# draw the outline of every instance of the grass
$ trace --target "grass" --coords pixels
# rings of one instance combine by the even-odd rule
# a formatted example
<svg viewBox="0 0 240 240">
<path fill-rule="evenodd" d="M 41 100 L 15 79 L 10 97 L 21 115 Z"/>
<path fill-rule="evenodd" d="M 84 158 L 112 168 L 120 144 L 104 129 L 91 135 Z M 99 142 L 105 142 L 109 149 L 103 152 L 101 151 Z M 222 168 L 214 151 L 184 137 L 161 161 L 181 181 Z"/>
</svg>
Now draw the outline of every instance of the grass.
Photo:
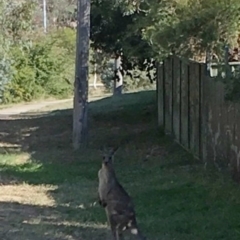
<svg viewBox="0 0 240 240">
<path fill-rule="evenodd" d="M 37 115 L 18 118 L 0 121 L 0 180 L 2 184 L 0 188 L 0 239 L 23 240 L 27 239 L 44 240 L 75 240 L 79 239 L 94 240 L 106 240 L 110 233 L 107 227 L 105 212 L 96 204 L 97 172 L 101 163 L 100 147 L 104 144 L 108 146 L 120 146 L 115 158 L 116 171 L 120 181 L 130 194 L 135 202 L 138 221 L 141 228 L 149 240 L 216 240 L 225 239 L 238 240 L 240 236 L 239 214 L 240 210 L 240 188 L 226 176 L 212 170 L 205 170 L 201 162 L 197 162 L 192 156 L 183 150 L 163 134 L 162 130 L 156 127 L 156 116 L 155 91 L 130 93 L 116 99 L 108 98 L 102 99 L 90 103 L 90 120 L 89 149 L 73 152 L 71 144 L 71 131 L 72 119 L 71 110 L 57 110 L 43 117 Z"/>
</svg>

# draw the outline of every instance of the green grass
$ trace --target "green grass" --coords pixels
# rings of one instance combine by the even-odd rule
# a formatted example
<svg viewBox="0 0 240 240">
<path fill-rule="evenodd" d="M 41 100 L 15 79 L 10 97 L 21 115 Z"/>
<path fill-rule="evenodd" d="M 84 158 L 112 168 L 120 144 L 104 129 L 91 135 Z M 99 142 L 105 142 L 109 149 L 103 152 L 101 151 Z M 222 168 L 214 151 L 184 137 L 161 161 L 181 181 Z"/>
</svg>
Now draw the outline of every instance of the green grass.
<svg viewBox="0 0 240 240">
<path fill-rule="evenodd" d="M 0 157 L 0 175 L 4 185 L 0 187 L 0 218 L 3 223 L 0 228 L 0 239 L 35 239 L 39 240 L 52 239 L 95 239 L 104 240 L 110 232 L 106 225 L 106 217 L 104 211 L 99 206 L 94 204 L 97 194 L 97 172 L 101 163 L 100 147 L 103 145 L 120 147 L 115 157 L 115 168 L 120 181 L 132 197 L 135 203 L 138 221 L 142 230 L 150 240 L 221 240 L 240 240 L 240 224 L 239 220 L 240 204 L 240 188 L 226 176 L 213 170 L 205 170 L 202 163 L 196 160 L 163 134 L 162 130 L 156 127 L 156 100 L 154 91 L 127 94 L 118 98 L 107 98 L 90 103 L 90 121 L 89 146 L 88 150 L 72 151 L 71 140 L 71 127 L 72 121 L 71 110 L 59 111 L 49 117 L 29 119 L 18 119 L 10 121 L 5 120 L 0 123 L 0 141 L 3 145 Z M 20 144 L 20 151 L 16 152 L 16 148 L 11 148 L 11 144 Z"/>
</svg>

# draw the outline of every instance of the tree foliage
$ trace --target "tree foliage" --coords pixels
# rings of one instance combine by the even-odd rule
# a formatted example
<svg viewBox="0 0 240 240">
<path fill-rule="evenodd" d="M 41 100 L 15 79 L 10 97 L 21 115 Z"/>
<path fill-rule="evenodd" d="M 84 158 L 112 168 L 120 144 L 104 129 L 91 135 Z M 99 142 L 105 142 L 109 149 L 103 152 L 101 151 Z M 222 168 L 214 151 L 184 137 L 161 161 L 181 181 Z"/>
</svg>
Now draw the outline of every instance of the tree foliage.
<svg viewBox="0 0 240 240">
<path fill-rule="evenodd" d="M 1 45 L 0 50 L 0 98 L 1 102 L 8 102 L 29 101 L 35 98 L 46 96 L 64 97 L 72 93 L 74 72 L 76 36 L 75 31 L 68 29 L 63 29 L 55 30 L 45 35 L 40 29 L 36 28 L 34 20 L 36 16 L 35 13 L 38 6 L 36 1 L 24 1 L 0 1 L 0 10 L 3 13 L 0 18 L 0 41 Z"/>
<path fill-rule="evenodd" d="M 5 94 L 8 90 L 8 86 L 9 86 L 15 73 L 13 66 L 16 60 L 12 55 L 12 51 L 17 45 L 19 49 L 27 48 L 31 43 L 28 38 L 29 33 L 31 32 L 32 10 L 34 8 L 35 2 L 33 1 L 23 2 L 25 1 L 10 1 L 12 2 L 5 1 L 1 1 L 0 4 L 1 15 L 0 20 L 0 40 L 1 46 L 0 53 L 0 83 L 1 89 L 0 94 L 1 102 L 5 102 Z"/>
<path fill-rule="evenodd" d="M 129 75 L 134 81 L 140 77 L 142 71 L 148 71 L 148 76 L 152 81 L 152 76 L 149 72 L 155 67 L 152 61 L 153 53 L 151 47 L 146 40 L 142 38 L 142 29 L 139 23 L 139 19 L 144 18 L 145 13 L 139 11 L 138 6 L 135 1 L 112 1 L 92 0 L 91 25 L 91 37 L 93 49 L 100 50 L 107 54 L 114 57 L 117 54 L 123 53 L 122 61 L 123 69 L 123 74 Z"/>
<path fill-rule="evenodd" d="M 239 18 L 240 2 L 237 0 L 172 0 L 165 1 L 163 0 L 158 3 L 153 1 L 146 18 L 145 24 L 144 39 L 147 39 L 153 48 L 155 52 L 161 53 L 164 56 L 174 53 L 183 56 L 191 57 L 203 54 L 208 50 L 217 54 L 222 54 L 223 46 L 227 44 L 231 45 L 236 44 L 236 37 L 238 36 L 239 26 Z"/>
<path fill-rule="evenodd" d="M 94 72 L 96 62 L 98 74 L 103 74 L 109 83 L 109 72 L 113 64 L 107 61 L 119 53 L 123 53 L 123 68 L 127 85 L 137 85 L 141 78 L 147 77 L 152 80 L 154 78 L 155 60 L 160 60 L 171 54 L 198 59 L 205 56 L 206 51 L 217 54 L 220 58 L 224 55 L 222 50 L 224 45 L 236 46 L 240 22 L 239 16 L 240 4 L 239 0 L 113 0 L 92 0 L 91 17 L 91 28 L 90 73 Z M 57 18 L 61 21 L 72 18 L 75 20 L 76 0 L 47 0 L 47 11 L 49 23 L 49 33 L 45 36 L 42 32 L 42 0 L 33 0 L 11 1 L 1 0 L 0 5 L 0 97 L 3 101 L 3 91 L 7 92 L 7 96 L 11 96 L 10 89 L 19 86 L 27 88 L 26 80 L 38 86 L 24 95 L 24 99 L 30 99 L 38 92 L 42 94 L 49 94 L 49 89 L 44 89 L 44 86 L 51 86 L 52 92 L 61 94 L 71 91 L 71 77 L 73 80 L 75 49 L 75 31 L 68 29 L 52 29 L 53 18 Z M 37 58 L 33 59 L 31 54 L 35 54 Z M 43 83 L 41 90 L 38 88 Z M 45 79 L 49 79 L 47 85 Z M 131 77 L 126 77 L 127 73 Z"/>
<path fill-rule="evenodd" d="M 124 54 L 128 55 L 128 59 L 134 60 L 144 58 L 163 58 L 170 54 L 176 54 L 188 57 L 195 57 L 205 55 L 206 50 L 222 56 L 223 46 L 227 44 L 231 46 L 235 45 L 239 29 L 239 18 L 240 2 L 237 0 L 163 0 L 158 1 L 154 0 L 123 0 L 109 1 L 93 0 L 92 25 L 92 37 L 97 46 L 112 51 L 114 47 L 118 48 L 120 47 L 125 50 Z"/>
</svg>

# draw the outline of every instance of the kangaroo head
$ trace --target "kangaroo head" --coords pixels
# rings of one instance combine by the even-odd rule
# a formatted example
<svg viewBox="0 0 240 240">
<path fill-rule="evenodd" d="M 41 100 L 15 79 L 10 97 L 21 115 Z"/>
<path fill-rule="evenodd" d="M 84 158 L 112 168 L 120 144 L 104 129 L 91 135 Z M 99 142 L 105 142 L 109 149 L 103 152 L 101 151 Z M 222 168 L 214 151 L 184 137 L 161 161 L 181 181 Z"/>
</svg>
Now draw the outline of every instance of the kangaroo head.
<svg viewBox="0 0 240 240">
<path fill-rule="evenodd" d="M 109 150 L 110 149 L 103 148 L 105 149 L 101 149 L 102 155 L 102 165 L 100 170 L 99 171 L 98 175 L 100 180 L 104 182 L 115 181 L 116 178 L 115 173 L 114 167 L 113 165 L 113 161 L 114 153 L 116 152 L 117 148 L 113 148 Z"/>
<path fill-rule="evenodd" d="M 116 147 L 114 148 L 108 149 L 104 148 L 103 154 L 103 158 L 102 163 L 104 165 L 112 165 L 113 161 L 114 155 L 118 148 Z"/>
</svg>

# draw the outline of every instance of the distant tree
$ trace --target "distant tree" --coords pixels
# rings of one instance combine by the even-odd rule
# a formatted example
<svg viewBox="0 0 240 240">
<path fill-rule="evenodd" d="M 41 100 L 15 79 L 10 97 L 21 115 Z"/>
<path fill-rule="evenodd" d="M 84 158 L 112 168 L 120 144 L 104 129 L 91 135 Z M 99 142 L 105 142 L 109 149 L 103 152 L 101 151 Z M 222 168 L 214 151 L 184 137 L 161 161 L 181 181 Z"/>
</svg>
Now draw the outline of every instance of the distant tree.
<svg viewBox="0 0 240 240">
<path fill-rule="evenodd" d="M 140 24 L 142 22 L 139 20 L 145 17 L 145 12 L 139 10 L 139 6 L 135 5 L 135 1 L 112 1 L 108 0 L 104 1 L 98 0 L 92 0 L 91 25 L 91 39 L 92 43 L 91 45 L 94 49 L 98 49 L 111 56 L 115 59 L 114 90 L 115 95 L 121 93 L 123 82 L 123 77 L 126 75 L 133 77 L 136 67 L 140 70 L 150 72 L 154 67 L 152 60 L 152 50 L 147 41 L 142 38 L 142 28 Z M 153 80 L 150 74 L 147 75 Z M 134 76 L 139 78 L 139 75 Z"/>
</svg>

